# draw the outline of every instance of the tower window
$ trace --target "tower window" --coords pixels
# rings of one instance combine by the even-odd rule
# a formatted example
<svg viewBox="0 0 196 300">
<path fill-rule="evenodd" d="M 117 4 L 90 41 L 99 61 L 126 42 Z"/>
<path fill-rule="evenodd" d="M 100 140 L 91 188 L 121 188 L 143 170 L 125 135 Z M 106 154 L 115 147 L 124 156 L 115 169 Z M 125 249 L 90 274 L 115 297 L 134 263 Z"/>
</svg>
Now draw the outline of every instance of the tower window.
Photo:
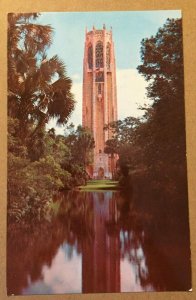
<svg viewBox="0 0 196 300">
<path fill-rule="evenodd" d="M 97 72 L 96 75 L 96 80 L 95 78 L 96 82 L 103 82 L 104 80 L 104 73 L 102 72 Z"/>
<path fill-rule="evenodd" d="M 92 69 L 93 65 L 93 51 L 92 44 L 88 49 L 88 65 L 89 69 Z"/>
<path fill-rule="evenodd" d="M 110 62 L 111 58 L 110 60 L 111 53 L 110 48 L 111 50 L 110 43 L 107 43 L 106 52 L 106 63 L 108 70 L 110 67 Z"/>
<path fill-rule="evenodd" d="M 102 150 L 100 148 L 99 153 L 102 153 Z"/>
<path fill-rule="evenodd" d="M 98 94 L 101 94 L 101 83 L 99 83 L 98 86 Z"/>
<path fill-rule="evenodd" d="M 96 68 L 102 68 L 103 66 L 103 45 L 101 41 L 98 41 L 96 45 Z"/>
</svg>

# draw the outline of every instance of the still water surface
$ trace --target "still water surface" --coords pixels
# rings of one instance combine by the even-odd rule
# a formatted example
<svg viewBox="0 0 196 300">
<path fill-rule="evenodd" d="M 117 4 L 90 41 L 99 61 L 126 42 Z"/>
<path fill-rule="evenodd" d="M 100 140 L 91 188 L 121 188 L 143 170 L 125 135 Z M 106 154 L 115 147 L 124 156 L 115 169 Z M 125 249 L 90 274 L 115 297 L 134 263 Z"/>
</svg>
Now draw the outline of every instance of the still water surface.
<svg viewBox="0 0 196 300">
<path fill-rule="evenodd" d="M 187 224 L 189 223 L 186 215 L 183 220 L 180 214 L 182 224 L 178 224 L 178 216 L 173 216 L 173 220 L 164 217 L 164 211 L 162 211 L 162 221 L 157 213 L 157 208 L 144 209 L 143 205 L 138 205 L 133 199 L 116 191 L 92 192 L 66 192 L 61 199 L 58 214 L 51 222 L 45 222 L 29 227 L 13 227 L 8 236 L 8 264 L 7 280 L 8 294 L 52 294 L 75 293 L 118 292 L 181 290 L 187 290 L 191 288 L 190 271 L 190 253 Z"/>
</svg>

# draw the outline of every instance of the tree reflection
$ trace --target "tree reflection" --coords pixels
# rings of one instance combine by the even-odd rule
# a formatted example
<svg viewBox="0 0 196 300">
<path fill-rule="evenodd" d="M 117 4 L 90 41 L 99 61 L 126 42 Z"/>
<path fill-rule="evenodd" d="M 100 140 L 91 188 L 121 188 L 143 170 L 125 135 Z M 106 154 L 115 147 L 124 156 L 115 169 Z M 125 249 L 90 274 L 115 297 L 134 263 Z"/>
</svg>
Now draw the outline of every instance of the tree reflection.
<svg viewBox="0 0 196 300">
<path fill-rule="evenodd" d="M 180 290 L 189 290 L 191 286 L 190 241 L 189 240 L 188 211 L 188 204 L 186 188 L 182 187 L 169 194 L 166 188 L 161 190 L 155 187 L 147 181 L 141 180 L 136 180 L 132 193 L 122 193 L 117 200 L 117 204 L 119 212 L 118 225 L 120 231 L 121 243 L 121 258 L 128 257 L 130 264 L 137 266 L 136 271 L 136 277 L 140 284 L 143 290 L 147 290 L 151 289 L 160 291 L 165 290 L 169 291 Z"/>
<path fill-rule="evenodd" d="M 22 290 L 28 286 L 28 281 L 34 282 L 42 279 L 42 270 L 45 265 L 49 267 L 59 248 L 65 242 L 71 246 L 67 250 L 67 254 L 71 260 L 73 249 L 76 249 L 77 253 L 82 253 L 82 242 L 84 235 L 88 240 L 92 238 L 91 221 L 91 210 L 82 194 L 74 192 L 69 192 L 68 194 L 62 195 L 60 197 L 61 204 L 58 216 L 50 222 L 44 221 L 37 224 L 12 224 L 8 224 L 7 262 L 7 286 L 8 294 L 22 294 Z"/>
</svg>

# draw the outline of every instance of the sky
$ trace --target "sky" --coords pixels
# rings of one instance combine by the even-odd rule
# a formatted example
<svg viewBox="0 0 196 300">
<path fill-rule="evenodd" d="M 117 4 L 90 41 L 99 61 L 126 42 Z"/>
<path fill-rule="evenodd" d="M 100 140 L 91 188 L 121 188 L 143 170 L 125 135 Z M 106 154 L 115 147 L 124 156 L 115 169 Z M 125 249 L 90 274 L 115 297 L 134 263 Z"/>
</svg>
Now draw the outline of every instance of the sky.
<svg viewBox="0 0 196 300">
<path fill-rule="evenodd" d="M 126 11 L 104 12 L 68 12 L 42 13 L 39 19 L 39 23 L 46 25 L 50 24 L 54 30 L 53 43 L 48 52 L 48 58 L 57 54 L 64 62 L 67 68 L 67 74 L 73 81 L 72 91 L 75 97 L 76 103 L 76 107 L 68 122 L 73 122 L 76 126 L 82 123 L 82 100 L 83 62 L 85 35 L 85 28 L 90 31 L 94 25 L 96 29 L 102 29 L 104 24 L 109 31 L 112 26 L 116 62 L 117 92 L 118 114 L 118 119 L 122 119 L 128 116 L 133 116 L 138 117 L 142 115 L 143 111 L 139 110 L 137 106 L 148 104 L 148 100 L 146 97 L 146 90 L 147 84 L 142 76 L 138 72 L 136 68 L 141 63 L 140 58 L 140 48 L 142 39 L 156 34 L 159 28 L 163 26 L 167 18 L 177 18 L 181 17 L 181 10 L 166 10 L 162 11 Z M 53 120 L 49 123 L 48 128 L 55 127 L 57 133 L 64 134 L 64 126 L 56 127 L 56 122 Z"/>
</svg>

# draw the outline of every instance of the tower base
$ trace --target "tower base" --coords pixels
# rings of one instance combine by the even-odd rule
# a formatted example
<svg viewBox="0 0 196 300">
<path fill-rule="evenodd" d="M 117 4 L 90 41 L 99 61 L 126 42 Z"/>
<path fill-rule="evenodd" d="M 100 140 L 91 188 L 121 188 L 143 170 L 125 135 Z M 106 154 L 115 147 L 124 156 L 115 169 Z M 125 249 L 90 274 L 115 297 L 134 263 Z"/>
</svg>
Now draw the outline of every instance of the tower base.
<svg viewBox="0 0 196 300">
<path fill-rule="evenodd" d="M 109 169 L 109 159 L 108 154 L 102 153 L 98 153 L 100 154 L 95 154 L 94 159 L 93 177 L 93 178 L 98 179 L 112 179 L 112 174 L 110 170 Z"/>
</svg>

